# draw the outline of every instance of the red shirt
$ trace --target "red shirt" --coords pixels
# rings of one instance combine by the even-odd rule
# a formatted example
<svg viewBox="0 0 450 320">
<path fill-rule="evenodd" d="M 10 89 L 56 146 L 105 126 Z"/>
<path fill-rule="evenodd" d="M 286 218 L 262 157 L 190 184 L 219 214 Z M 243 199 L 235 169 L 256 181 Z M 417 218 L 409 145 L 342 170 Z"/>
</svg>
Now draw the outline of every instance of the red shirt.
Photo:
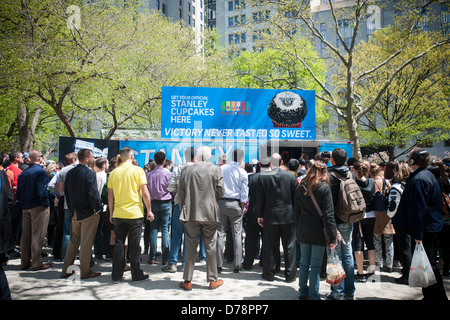
<svg viewBox="0 0 450 320">
<path fill-rule="evenodd" d="M 15 165 L 14 164 L 10 164 L 7 168 L 7 169 L 12 171 L 14 176 L 13 182 L 13 186 L 12 186 L 14 194 L 14 195 L 16 194 L 17 186 L 17 181 L 18 177 L 22 172 L 22 170 Z"/>
</svg>

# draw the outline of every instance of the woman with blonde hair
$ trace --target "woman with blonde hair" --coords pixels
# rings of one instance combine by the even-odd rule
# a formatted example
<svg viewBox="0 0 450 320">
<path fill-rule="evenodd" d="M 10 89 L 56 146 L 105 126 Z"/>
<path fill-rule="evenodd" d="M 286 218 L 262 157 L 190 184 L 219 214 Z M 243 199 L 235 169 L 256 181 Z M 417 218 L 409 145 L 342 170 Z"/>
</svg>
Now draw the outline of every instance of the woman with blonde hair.
<svg viewBox="0 0 450 320">
<path fill-rule="evenodd" d="M 299 285 L 299 299 L 307 299 L 316 300 L 320 298 L 319 293 L 320 274 L 322 262 L 325 250 L 327 244 L 325 238 L 324 231 L 324 225 L 331 244 L 329 248 L 334 248 L 336 244 L 337 233 L 334 212 L 333 202 L 326 163 L 320 161 L 315 161 L 305 176 L 297 187 L 295 199 L 295 215 L 297 240 L 300 244 L 301 257 L 300 262 Z M 321 211 L 322 215 L 318 211 L 314 202 L 318 203 L 318 209 Z"/>
<path fill-rule="evenodd" d="M 377 264 L 380 269 L 392 273 L 394 252 L 393 242 L 393 238 L 395 231 L 390 218 L 387 213 L 387 210 L 383 211 L 378 211 L 374 210 L 375 214 L 374 237 L 374 242 L 376 253 Z M 378 192 L 384 193 L 392 187 L 388 180 L 383 178 L 381 169 L 376 163 L 371 163 L 370 168 L 370 174 L 375 184 L 375 194 Z M 384 268 L 382 240 L 384 239 L 386 262 L 386 267 Z"/>
</svg>

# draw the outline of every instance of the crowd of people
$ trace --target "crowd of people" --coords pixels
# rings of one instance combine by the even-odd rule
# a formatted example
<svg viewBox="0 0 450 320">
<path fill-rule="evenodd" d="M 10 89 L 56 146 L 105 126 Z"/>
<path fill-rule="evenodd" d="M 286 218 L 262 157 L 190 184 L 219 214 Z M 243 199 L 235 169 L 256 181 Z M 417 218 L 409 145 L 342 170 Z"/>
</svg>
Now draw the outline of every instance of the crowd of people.
<svg viewBox="0 0 450 320">
<path fill-rule="evenodd" d="M 225 283 L 219 278 L 225 260 L 232 263 L 232 270 L 237 273 L 252 269 L 257 260 L 262 267 L 262 279 L 273 282 L 284 261 L 284 277 L 286 282 L 299 281 L 299 299 L 353 300 L 355 296 L 355 282 L 367 282 L 377 271 L 392 272 L 395 266 L 401 268 L 401 276 L 395 282 L 407 285 L 413 251 L 416 243 L 422 243 L 435 275 L 436 283 L 422 290 L 424 299 L 447 300 L 442 278 L 449 275 L 450 233 L 449 229 L 450 159 L 432 161 L 427 151 L 416 147 L 409 153 L 407 161 L 378 164 L 347 157 L 346 152 L 341 148 L 319 153 L 312 159 L 287 159 L 276 153 L 244 165 L 244 151 L 235 148 L 229 158 L 222 154 L 217 165 L 211 162 L 211 149 L 205 146 L 196 150 L 192 147 L 184 149 L 184 162 L 176 167 L 161 151 L 142 169 L 134 158 L 133 150 L 125 146 L 114 159 L 94 158 L 91 150 L 85 149 L 65 155 L 64 164 L 44 161 L 42 153 L 36 150 L 25 153 L 14 151 L 6 155 L 0 154 L 0 261 L 2 266 L 9 258 L 20 257 L 22 270 L 37 271 L 52 268 L 51 263 L 43 262 L 45 242 L 51 248 L 53 259 L 63 261 L 61 278 L 73 275 L 75 259 L 79 256 L 79 271 L 81 279 L 97 277 L 102 273 L 94 271 L 95 259 L 112 259 L 112 282 L 120 283 L 125 271 L 131 271 L 132 281 L 142 281 L 150 277 L 141 268 L 141 241 L 148 264 L 155 265 L 160 244 L 162 272 L 184 272 L 179 287 L 191 291 L 195 261 L 206 261 L 206 277 L 210 289 L 216 289 Z M 346 276 L 338 283 L 331 283 L 330 292 L 322 298 L 319 293 L 320 278 L 326 274 L 327 257 L 337 254 Z M 0 267 L 0 299 L 11 299 L 5 272 Z M 365 256 L 369 262 L 365 271 Z"/>
</svg>

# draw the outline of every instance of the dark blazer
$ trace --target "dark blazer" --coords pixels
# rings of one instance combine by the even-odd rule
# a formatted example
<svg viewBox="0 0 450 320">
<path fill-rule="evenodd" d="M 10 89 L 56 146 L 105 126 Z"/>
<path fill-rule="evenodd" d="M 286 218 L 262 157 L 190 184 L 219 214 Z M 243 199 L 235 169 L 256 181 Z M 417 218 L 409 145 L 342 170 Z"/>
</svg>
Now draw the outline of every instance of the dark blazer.
<svg viewBox="0 0 450 320">
<path fill-rule="evenodd" d="M 10 250 L 14 247 L 15 242 L 15 238 L 13 234 L 13 230 L 11 220 L 11 213 L 13 209 L 15 200 L 14 195 L 12 190 L 7 176 L 2 169 L 0 172 L 0 232 L 0 255 Z"/>
<path fill-rule="evenodd" d="M 40 206 L 49 207 L 49 199 L 47 187 L 49 182 L 47 173 L 40 165 L 36 164 L 31 164 L 28 168 L 19 175 L 17 182 L 17 187 L 16 196 L 23 210 L 30 209 Z"/>
<path fill-rule="evenodd" d="M 83 164 L 79 164 L 67 173 L 65 184 L 64 193 L 67 200 L 69 212 L 73 214 L 76 210 L 77 220 L 82 220 L 102 210 L 102 201 L 97 187 L 96 176 L 95 172 Z"/>
<path fill-rule="evenodd" d="M 322 212 L 324 219 L 321 218 L 310 196 L 306 194 L 306 183 L 299 185 L 296 191 L 295 207 L 296 223 L 296 231 L 297 239 L 299 242 L 322 246 L 326 246 L 325 237 L 323 231 L 324 225 L 324 221 L 328 235 L 331 242 L 335 242 L 336 238 L 336 226 L 332 198 L 331 187 L 325 183 L 319 183 L 313 193 L 314 196 Z"/>
<path fill-rule="evenodd" d="M 298 183 L 295 175 L 291 172 L 276 168 L 271 171 L 261 171 L 256 197 L 256 204 L 255 208 L 256 216 L 264 219 L 264 224 L 287 224 L 294 223 L 294 208 L 295 190 Z"/>
<path fill-rule="evenodd" d="M 256 172 L 258 173 L 249 174 L 248 177 L 248 182 L 249 194 L 248 192 L 249 199 L 248 208 L 246 213 L 246 217 L 248 221 L 256 221 L 257 218 L 256 215 L 255 209 L 256 205 L 257 191 L 257 187 L 259 183 L 259 178 L 261 174 L 260 172 Z"/>
</svg>

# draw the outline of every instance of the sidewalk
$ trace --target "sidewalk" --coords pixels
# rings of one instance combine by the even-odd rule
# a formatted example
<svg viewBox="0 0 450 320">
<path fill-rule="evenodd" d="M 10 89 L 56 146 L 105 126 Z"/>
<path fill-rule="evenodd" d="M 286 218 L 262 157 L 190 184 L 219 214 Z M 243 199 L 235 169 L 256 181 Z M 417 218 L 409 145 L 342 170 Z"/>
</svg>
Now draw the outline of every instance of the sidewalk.
<svg viewBox="0 0 450 320">
<path fill-rule="evenodd" d="M 256 264 L 251 271 L 243 271 L 239 273 L 233 273 L 232 264 L 225 264 L 222 272 L 218 277 L 224 280 L 224 285 L 216 290 L 209 290 L 206 278 L 206 267 L 204 263 L 196 263 L 192 291 L 185 291 L 177 287 L 184 274 L 180 271 L 173 273 L 165 273 L 161 271 L 162 266 L 159 259 L 156 266 L 151 266 L 147 263 L 148 255 L 142 255 L 141 268 L 150 276 L 149 280 L 135 283 L 131 282 L 131 272 L 125 272 L 125 278 L 121 283 L 113 284 L 111 278 L 112 263 L 105 261 L 97 262 L 92 269 L 103 274 L 98 278 L 80 280 L 76 275 L 68 279 L 61 279 L 62 262 L 56 261 L 50 258 L 44 258 L 44 262 L 51 262 L 53 266 L 49 269 L 40 271 L 20 270 L 20 258 L 12 259 L 4 267 L 13 300 L 197 300 L 201 301 L 218 300 L 240 301 L 247 300 L 298 300 L 298 279 L 292 283 L 284 283 L 283 268 L 272 283 L 261 278 L 262 268 Z M 413 288 L 395 283 L 394 279 L 400 276 L 399 269 L 391 273 L 380 272 L 373 283 L 362 283 L 356 282 L 355 300 L 419 300 L 423 297 L 420 288 Z M 320 287 L 320 295 L 328 294 L 330 286 L 321 278 Z M 444 278 L 444 284 L 450 298 L 450 278 Z"/>
</svg>

